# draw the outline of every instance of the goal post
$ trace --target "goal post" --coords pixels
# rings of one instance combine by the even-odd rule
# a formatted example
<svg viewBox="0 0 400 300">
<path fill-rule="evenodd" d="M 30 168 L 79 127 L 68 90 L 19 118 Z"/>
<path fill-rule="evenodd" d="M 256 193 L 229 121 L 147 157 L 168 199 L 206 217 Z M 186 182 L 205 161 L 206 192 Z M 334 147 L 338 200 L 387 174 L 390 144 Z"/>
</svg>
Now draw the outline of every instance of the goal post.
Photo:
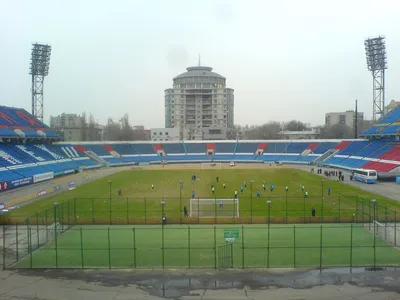
<svg viewBox="0 0 400 300">
<path fill-rule="evenodd" d="M 205 199 L 195 198 L 190 200 L 190 217 L 201 218 L 229 217 L 239 217 L 239 199 L 224 199 L 220 198 L 210 199 Z"/>
<path fill-rule="evenodd" d="M 209 162 L 205 163 L 201 163 L 201 169 L 222 169 L 222 163 L 220 162 Z"/>
<path fill-rule="evenodd" d="M 398 225 L 394 223 L 381 223 L 377 221 L 373 221 L 370 231 L 373 233 L 375 232 L 375 235 L 383 241 L 384 243 L 389 244 L 396 246 L 400 243 L 399 242 L 398 238 L 400 238 L 400 229 Z"/>
</svg>

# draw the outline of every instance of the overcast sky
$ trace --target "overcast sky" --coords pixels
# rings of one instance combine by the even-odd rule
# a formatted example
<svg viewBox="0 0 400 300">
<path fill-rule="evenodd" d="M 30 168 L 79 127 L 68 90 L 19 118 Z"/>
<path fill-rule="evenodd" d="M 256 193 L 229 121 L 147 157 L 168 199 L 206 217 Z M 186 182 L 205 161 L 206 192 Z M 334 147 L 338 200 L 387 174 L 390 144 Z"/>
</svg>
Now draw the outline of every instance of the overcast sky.
<svg viewBox="0 0 400 300">
<path fill-rule="evenodd" d="M 196 65 L 200 52 L 202 65 L 213 66 L 214 71 L 226 77 L 228 87 L 235 89 L 235 124 L 261 124 L 271 120 L 285 121 L 295 119 L 316 124 L 324 124 L 324 113 L 354 109 L 354 99 L 359 99 L 359 108 L 370 119 L 372 115 L 372 78 L 367 69 L 363 42 L 365 38 L 378 35 L 386 35 L 389 68 L 386 79 L 386 101 L 400 98 L 400 1 L 340 0 L 332 1 L 310 0 L 260 0 L 227 1 L 211 0 L 194 1 L 188 0 L 107 1 L 95 0 L 0 0 L 0 63 L 2 70 L 0 77 L 1 104 L 31 109 L 29 64 L 32 41 L 52 45 L 52 52 L 49 75 L 45 80 L 45 122 L 49 122 L 49 116 L 64 113 L 92 113 L 102 124 L 110 117 L 116 119 L 128 112 L 132 124 L 153 127 L 164 127 L 164 89 L 172 87 L 172 78 L 185 70 L 187 66 Z"/>
</svg>

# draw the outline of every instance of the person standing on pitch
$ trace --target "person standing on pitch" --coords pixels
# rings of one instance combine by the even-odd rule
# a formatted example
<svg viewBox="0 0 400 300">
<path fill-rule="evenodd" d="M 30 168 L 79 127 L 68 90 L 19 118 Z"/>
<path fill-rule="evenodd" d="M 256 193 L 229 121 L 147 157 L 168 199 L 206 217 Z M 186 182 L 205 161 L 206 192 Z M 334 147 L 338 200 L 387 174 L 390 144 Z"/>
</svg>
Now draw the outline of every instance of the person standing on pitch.
<svg viewBox="0 0 400 300">
<path fill-rule="evenodd" d="M 329 186 L 328 191 L 328 196 L 332 195 L 331 194 L 331 188 Z"/>
<path fill-rule="evenodd" d="M 120 196 L 122 195 L 122 191 L 120 187 L 119 187 L 117 192 L 119 197 Z"/>
<path fill-rule="evenodd" d="M 237 199 L 238 197 L 238 193 L 235 189 L 234 196 L 234 198 Z"/>
<path fill-rule="evenodd" d="M 288 192 L 288 185 L 285 186 L 285 191 Z"/>
<path fill-rule="evenodd" d="M 152 184 L 151 187 L 152 190 L 154 190 L 154 184 Z"/>
<path fill-rule="evenodd" d="M 266 186 L 264 182 L 262 186 L 264 191 L 266 191 Z"/>
<path fill-rule="evenodd" d="M 304 192 L 304 185 L 301 186 L 302 192 Z"/>
<path fill-rule="evenodd" d="M 270 187 L 270 191 L 273 192 L 274 191 L 274 187 L 275 187 L 271 182 Z"/>
<path fill-rule="evenodd" d="M 304 195 L 304 199 L 308 199 L 308 191 L 305 191 Z"/>
<path fill-rule="evenodd" d="M 257 198 L 260 198 L 261 197 L 261 193 L 259 189 L 257 192 Z"/>
<path fill-rule="evenodd" d="M 166 213 L 164 213 L 162 217 L 162 221 L 163 225 L 166 225 L 167 219 Z"/>
<path fill-rule="evenodd" d="M 184 211 L 184 217 L 188 217 L 188 211 L 186 206 L 185 205 L 183 209 Z"/>
<path fill-rule="evenodd" d="M 313 207 L 311 211 L 312 215 L 312 217 L 315 217 L 316 211 L 314 207 Z"/>
<path fill-rule="evenodd" d="M 193 189 L 192 194 L 192 199 L 196 198 L 195 197 L 195 191 Z"/>
<path fill-rule="evenodd" d="M 242 185 L 240 188 L 240 192 L 243 193 L 244 189 L 244 187 Z"/>
<path fill-rule="evenodd" d="M 219 208 L 222 209 L 223 209 L 224 203 L 222 199 L 221 199 L 219 203 Z"/>
<path fill-rule="evenodd" d="M 212 194 L 216 193 L 215 192 L 215 187 L 213 185 L 212 190 Z"/>
<path fill-rule="evenodd" d="M 219 177 L 217 175 L 216 180 L 217 184 L 219 181 Z"/>
<path fill-rule="evenodd" d="M 248 182 L 244 181 L 244 189 L 248 188 L 247 187 L 247 183 Z"/>
<path fill-rule="evenodd" d="M 226 183 L 224 181 L 223 185 L 223 188 L 226 189 Z"/>
</svg>

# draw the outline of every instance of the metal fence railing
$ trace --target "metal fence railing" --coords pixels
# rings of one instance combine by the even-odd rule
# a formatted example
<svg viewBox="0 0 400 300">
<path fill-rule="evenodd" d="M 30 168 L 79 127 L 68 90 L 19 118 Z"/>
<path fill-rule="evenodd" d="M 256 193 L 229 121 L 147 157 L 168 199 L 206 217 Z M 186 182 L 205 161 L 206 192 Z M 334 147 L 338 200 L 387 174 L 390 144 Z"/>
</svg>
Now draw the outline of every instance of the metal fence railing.
<svg viewBox="0 0 400 300">
<path fill-rule="evenodd" d="M 64 224 L 106 224 L 110 225 L 121 224 L 161 224 L 164 213 L 169 224 L 221 224 L 298 223 L 352 223 L 365 222 L 375 213 L 374 220 L 386 223 L 400 219 L 395 210 L 387 206 L 381 205 L 362 198 L 349 196 L 342 196 L 320 197 L 314 196 L 309 198 L 281 197 L 255 198 L 239 198 L 238 202 L 228 199 L 200 199 L 160 198 L 145 198 L 141 199 L 125 198 L 76 198 L 60 202 L 58 208 L 58 217 Z M 0 219 L 1 224 L 26 224 L 28 218 L 30 224 L 53 224 L 55 211 L 53 206 L 48 206 L 28 217 L 24 214 L 18 215 L 18 211 L 14 211 L 11 216 L 1 214 Z M 223 209 L 219 206 L 223 200 Z"/>
<path fill-rule="evenodd" d="M 173 198 L 137 200 L 133 199 L 73 199 L 56 204 L 28 217 L 2 216 L 3 225 L 0 234 L 2 263 L 3 267 L 34 268 L 173 268 L 279 267 L 312 266 L 322 268 L 326 266 L 358 266 L 397 265 L 400 260 L 400 253 L 393 248 L 399 244 L 398 216 L 395 210 L 366 199 L 340 196 L 324 199 L 313 197 L 306 199 L 276 197 L 265 199 L 256 198 L 240 199 L 239 208 L 225 204 L 221 209 L 219 199 L 211 202 L 211 207 L 202 207 L 207 211 L 192 217 L 184 211 L 185 202 Z M 223 247 L 227 242 L 233 246 Z M 165 213 L 166 221 L 161 222 Z M 315 216 L 311 215 L 314 207 Z"/>
<path fill-rule="evenodd" d="M 18 230 L 21 239 L 14 239 L 14 243 L 7 241 L 3 249 L 3 267 L 8 268 L 180 268 L 244 268 L 315 267 L 321 269 L 325 267 L 361 267 L 400 266 L 400 254 L 395 247 L 399 245 L 400 232 L 396 223 L 386 225 L 385 230 L 374 222 L 362 224 L 314 224 L 280 225 L 274 224 L 252 225 L 207 225 L 203 226 L 195 225 L 110 226 L 106 225 L 65 227 L 63 231 L 58 228 L 61 224 L 40 227 L 36 231 L 36 225 L 23 226 L 15 225 L 3 230 L 9 237 Z M 235 238 L 226 238 L 228 232 L 236 231 Z"/>
</svg>

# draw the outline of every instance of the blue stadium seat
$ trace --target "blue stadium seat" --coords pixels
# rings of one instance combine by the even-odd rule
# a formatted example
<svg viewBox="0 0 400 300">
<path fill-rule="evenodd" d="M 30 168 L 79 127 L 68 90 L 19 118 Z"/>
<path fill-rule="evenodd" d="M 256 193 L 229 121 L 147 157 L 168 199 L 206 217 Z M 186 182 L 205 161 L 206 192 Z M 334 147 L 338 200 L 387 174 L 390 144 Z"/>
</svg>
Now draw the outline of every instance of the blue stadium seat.
<svg viewBox="0 0 400 300">
<path fill-rule="evenodd" d="M 133 147 L 137 153 L 141 155 L 144 154 L 156 154 L 155 150 L 154 149 L 152 144 L 134 144 Z"/>
<path fill-rule="evenodd" d="M 186 142 L 185 144 L 187 153 L 189 154 L 194 153 L 206 153 L 206 144 L 204 143 L 198 143 Z"/>
<path fill-rule="evenodd" d="M 234 153 L 255 153 L 257 150 L 259 143 L 244 142 L 242 143 L 238 143 L 236 148 L 236 152 Z"/>
<path fill-rule="evenodd" d="M 296 153 L 300 154 L 308 148 L 311 144 L 312 143 L 295 142 L 291 142 L 293 143 L 289 143 L 289 144 L 287 147 L 285 152 L 283 153 Z"/>
<path fill-rule="evenodd" d="M 185 151 L 184 147 L 182 143 L 166 143 L 162 145 L 164 150 L 167 155 L 174 154 L 184 154 L 185 152 Z"/>
<path fill-rule="evenodd" d="M 235 151 L 235 149 L 236 143 L 230 142 L 224 143 L 220 143 L 216 142 L 215 145 L 215 152 L 216 154 L 221 153 L 221 154 L 226 153 L 230 154 L 229 153 L 233 154 Z"/>
</svg>

